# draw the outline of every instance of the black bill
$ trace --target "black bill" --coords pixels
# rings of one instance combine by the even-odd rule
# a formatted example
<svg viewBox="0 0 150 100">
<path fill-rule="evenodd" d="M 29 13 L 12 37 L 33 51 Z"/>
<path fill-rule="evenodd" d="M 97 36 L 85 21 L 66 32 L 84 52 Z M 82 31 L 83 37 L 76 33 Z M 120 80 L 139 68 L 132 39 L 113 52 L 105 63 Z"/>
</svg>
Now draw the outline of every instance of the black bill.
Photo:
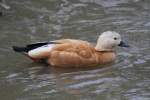
<svg viewBox="0 0 150 100">
<path fill-rule="evenodd" d="M 124 47 L 131 47 L 129 45 L 122 41 L 121 41 L 119 45 L 117 46 Z"/>
</svg>

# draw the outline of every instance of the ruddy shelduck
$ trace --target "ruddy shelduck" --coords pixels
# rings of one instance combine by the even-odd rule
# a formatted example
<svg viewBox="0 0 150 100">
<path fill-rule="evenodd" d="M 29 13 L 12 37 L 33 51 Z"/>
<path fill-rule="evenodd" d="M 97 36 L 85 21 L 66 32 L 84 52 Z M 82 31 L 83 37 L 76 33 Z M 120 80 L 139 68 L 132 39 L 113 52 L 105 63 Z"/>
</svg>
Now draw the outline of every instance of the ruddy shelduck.
<svg viewBox="0 0 150 100">
<path fill-rule="evenodd" d="M 106 31 L 101 34 L 98 39 L 95 48 L 93 45 L 86 41 L 73 39 L 64 39 L 46 42 L 41 42 L 33 44 L 26 45 L 25 47 L 19 47 L 13 46 L 14 51 L 19 52 L 20 52 L 26 55 L 34 61 L 39 61 L 44 60 L 49 64 L 52 66 L 67 67 L 79 67 L 94 66 L 102 64 L 106 64 L 111 62 L 115 60 L 116 57 L 115 50 L 117 46 L 126 47 L 130 47 L 122 41 L 119 33 L 112 31 Z"/>
</svg>

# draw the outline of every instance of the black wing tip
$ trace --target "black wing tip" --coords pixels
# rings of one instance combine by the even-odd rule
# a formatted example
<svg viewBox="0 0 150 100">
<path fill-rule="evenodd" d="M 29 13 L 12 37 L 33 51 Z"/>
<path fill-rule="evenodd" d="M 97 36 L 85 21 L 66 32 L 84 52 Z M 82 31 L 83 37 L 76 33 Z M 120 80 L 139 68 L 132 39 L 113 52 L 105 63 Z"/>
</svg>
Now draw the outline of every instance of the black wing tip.
<svg viewBox="0 0 150 100">
<path fill-rule="evenodd" d="M 26 51 L 25 47 L 12 46 L 12 49 L 16 52 L 26 52 Z"/>
<path fill-rule="evenodd" d="M 24 47 L 14 46 L 12 46 L 12 49 L 16 52 L 27 52 L 36 48 L 49 44 L 56 44 L 56 42 L 38 42 L 40 43 L 29 44 Z"/>
</svg>

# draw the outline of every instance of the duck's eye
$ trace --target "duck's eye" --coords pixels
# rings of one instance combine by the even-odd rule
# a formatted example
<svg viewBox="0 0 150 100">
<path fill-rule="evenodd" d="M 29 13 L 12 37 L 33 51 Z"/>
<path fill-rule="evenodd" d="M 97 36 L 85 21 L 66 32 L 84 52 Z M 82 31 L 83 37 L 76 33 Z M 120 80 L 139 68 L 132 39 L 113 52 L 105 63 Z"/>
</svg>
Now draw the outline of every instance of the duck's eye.
<svg viewBox="0 0 150 100">
<path fill-rule="evenodd" d="M 117 37 L 114 37 L 114 40 L 117 40 Z"/>
</svg>

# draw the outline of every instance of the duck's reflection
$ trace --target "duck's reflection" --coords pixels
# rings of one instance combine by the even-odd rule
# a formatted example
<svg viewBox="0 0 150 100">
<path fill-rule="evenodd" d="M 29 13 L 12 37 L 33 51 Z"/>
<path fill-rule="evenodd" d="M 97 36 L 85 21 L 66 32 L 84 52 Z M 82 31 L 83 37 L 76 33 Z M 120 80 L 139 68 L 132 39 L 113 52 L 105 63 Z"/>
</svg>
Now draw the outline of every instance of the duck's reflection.
<svg viewBox="0 0 150 100">
<path fill-rule="evenodd" d="M 99 82 L 101 81 L 98 81 L 102 79 L 99 78 L 103 78 L 107 76 L 113 76 L 113 71 L 114 71 L 112 67 L 108 66 L 110 67 L 104 68 L 104 66 L 100 66 L 102 67 L 86 68 L 69 68 L 71 69 L 58 68 L 50 67 L 51 71 L 55 77 L 56 79 L 56 84 L 59 89 L 61 89 L 66 92 L 70 94 L 72 94 L 81 95 L 79 94 L 86 91 L 86 87 L 91 85 L 95 85 L 102 84 L 100 83 L 104 81 Z"/>
<path fill-rule="evenodd" d="M 54 86 L 56 91 L 59 92 L 61 92 L 69 94 L 79 95 L 83 92 L 87 91 L 86 87 L 93 85 L 96 86 L 99 84 L 101 84 L 104 82 L 104 78 L 110 77 L 114 77 L 114 67 L 111 67 L 111 65 L 99 66 L 100 67 L 86 68 L 67 68 L 53 67 L 43 64 L 31 63 L 26 70 L 28 73 L 30 78 L 40 83 L 36 83 L 39 85 L 41 84 L 41 85 L 45 84 L 46 81 L 46 85 L 40 87 L 40 89 L 46 87 L 50 86 L 50 88 L 50 89 Z M 52 84 L 48 84 L 50 83 L 54 83 L 53 84 L 53 86 L 51 86 Z M 102 77 L 102 81 L 101 79 Z"/>
</svg>

